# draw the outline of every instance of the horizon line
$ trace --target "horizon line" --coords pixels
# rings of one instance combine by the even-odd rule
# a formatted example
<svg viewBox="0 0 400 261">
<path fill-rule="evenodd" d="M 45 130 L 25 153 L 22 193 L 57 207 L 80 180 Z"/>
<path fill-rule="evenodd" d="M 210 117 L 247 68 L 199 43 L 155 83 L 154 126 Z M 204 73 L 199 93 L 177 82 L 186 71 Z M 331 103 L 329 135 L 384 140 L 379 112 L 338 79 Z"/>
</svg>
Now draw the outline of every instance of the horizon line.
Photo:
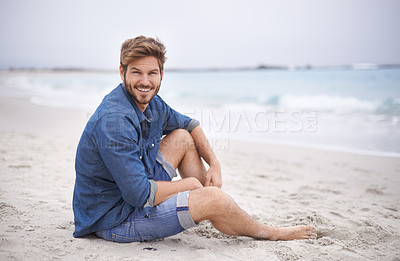
<svg viewBox="0 0 400 261">
<path fill-rule="evenodd" d="M 384 69 L 399 68 L 400 64 L 385 64 L 363 63 L 355 63 L 351 64 L 325 65 L 314 65 L 308 64 L 300 66 L 282 65 L 269 65 L 261 64 L 257 66 L 249 66 L 227 67 L 209 67 L 187 68 L 181 68 L 177 67 L 169 68 L 165 68 L 165 71 L 174 72 L 213 72 L 236 71 L 248 71 L 271 70 L 287 70 L 289 71 L 323 69 L 349 70 L 354 69 L 352 70 Z M 8 72 L 17 71 L 42 71 L 65 72 L 114 72 L 119 70 L 117 69 L 108 69 L 77 67 L 14 67 L 12 66 L 7 69 L 0 69 L 0 71 L 10 71 Z"/>
</svg>

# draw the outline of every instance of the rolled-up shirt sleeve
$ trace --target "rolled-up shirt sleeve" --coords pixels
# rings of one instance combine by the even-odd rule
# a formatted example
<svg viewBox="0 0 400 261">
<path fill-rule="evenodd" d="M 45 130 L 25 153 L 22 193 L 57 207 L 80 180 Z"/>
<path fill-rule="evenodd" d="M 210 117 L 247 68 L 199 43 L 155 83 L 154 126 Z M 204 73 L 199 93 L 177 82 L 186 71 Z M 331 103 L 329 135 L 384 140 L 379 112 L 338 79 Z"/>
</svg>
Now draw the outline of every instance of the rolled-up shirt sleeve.
<svg viewBox="0 0 400 261">
<path fill-rule="evenodd" d="M 198 120 L 194 119 L 192 119 L 189 123 L 187 127 L 187 129 L 189 132 L 189 133 L 193 131 L 196 127 L 200 125 L 200 122 Z"/>
<path fill-rule="evenodd" d="M 158 189 L 158 185 L 157 184 L 154 180 L 149 180 L 150 186 L 150 194 L 145 204 L 144 203 L 144 208 L 149 207 L 153 207 L 154 205 L 156 193 Z"/>
<path fill-rule="evenodd" d="M 153 206 L 157 187 L 156 183 L 148 180 L 143 164 L 140 159 L 140 149 L 138 145 L 138 133 L 133 124 L 131 119 L 125 115 L 115 113 L 104 116 L 98 123 L 95 130 L 95 137 L 97 141 L 98 150 L 105 165 L 117 185 L 118 189 L 121 191 L 122 197 L 127 203 L 135 207 L 142 208 L 146 205 Z"/>
</svg>

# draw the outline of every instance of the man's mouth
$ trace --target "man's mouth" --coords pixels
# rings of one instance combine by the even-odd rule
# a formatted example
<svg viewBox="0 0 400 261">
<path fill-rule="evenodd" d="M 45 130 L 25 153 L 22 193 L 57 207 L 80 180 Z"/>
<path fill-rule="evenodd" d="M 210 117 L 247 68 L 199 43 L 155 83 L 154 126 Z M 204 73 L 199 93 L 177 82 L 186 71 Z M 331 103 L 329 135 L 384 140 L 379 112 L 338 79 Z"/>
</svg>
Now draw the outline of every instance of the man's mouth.
<svg viewBox="0 0 400 261">
<path fill-rule="evenodd" d="M 153 89 L 151 88 L 146 88 L 136 87 L 136 89 L 142 92 L 149 92 Z"/>
</svg>

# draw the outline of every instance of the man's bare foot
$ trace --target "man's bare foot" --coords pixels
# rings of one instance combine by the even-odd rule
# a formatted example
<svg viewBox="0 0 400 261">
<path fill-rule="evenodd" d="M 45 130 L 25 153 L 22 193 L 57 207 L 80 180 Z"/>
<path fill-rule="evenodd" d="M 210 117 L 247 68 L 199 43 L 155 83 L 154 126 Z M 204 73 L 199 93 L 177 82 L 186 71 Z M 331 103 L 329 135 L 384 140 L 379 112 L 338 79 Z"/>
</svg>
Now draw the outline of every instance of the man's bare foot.
<svg viewBox="0 0 400 261">
<path fill-rule="evenodd" d="M 315 239 L 317 235 L 316 233 L 316 229 L 314 227 L 301 225 L 299 226 L 287 227 L 279 228 L 275 228 L 273 229 L 273 233 L 270 234 L 269 240 L 282 240 L 284 241 L 289 240 L 310 239 Z"/>
</svg>

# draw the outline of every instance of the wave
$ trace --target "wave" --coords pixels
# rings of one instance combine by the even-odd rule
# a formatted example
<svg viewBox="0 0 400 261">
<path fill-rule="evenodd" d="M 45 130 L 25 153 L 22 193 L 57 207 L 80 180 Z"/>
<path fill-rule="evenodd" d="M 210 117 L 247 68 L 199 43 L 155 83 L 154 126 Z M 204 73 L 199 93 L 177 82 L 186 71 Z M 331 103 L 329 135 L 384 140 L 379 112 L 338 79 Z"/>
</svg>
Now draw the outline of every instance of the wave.
<svg viewBox="0 0 400 261">
<path fill-rule="evenodd" d="M 363 100 L 348 96 L 346 97 L 336 95 L 332 96 L 326 95 L 302 95 L 298 96 L 290 95 L 283 95 L 279 100 L 278 106 L 281 106 L 294 109 L 298 109 L 315 110 L 327 112 L 345 113 L 358 112 L 374 112 L 379 106 L 379 102 Z"/>
<path fill-rule="evenodd" d="M 278 109 L 297 110 L 312 110 L 322 112 L 339 113 L 337 114 L 350 113 L 360 113 L 383 114 L 396 116 L 400 116 L 400 98 L 389 98 L 385 100 L 365 100 L 350 96 L 328 95 L 273 95 L 268 97 L 249 99 L 249 98 L 238 100 L 225 100 L 225 104 L 221 107 L 232 109 L 243 109 L 255 111 L 268 109 L 271 110 Z"/>
<path fill-rule="evenodd" d="M 386 100 L 377 108 L 376 113 L 395 116 L 400 116 L 400 98 L 390 98 Z"/>
<path fill-rule="evenodd" d="M 347 97 L 339 96 L 320 95 L 300 96 L 284 95 L 279 100 L 277 106 L 293 109 L 308 110 L 317 110 L 321 112 L 329 112 L 341 114 L 346 113 L 359 113 L 380 114 L 390 116 L 400 116 L 400 98 L 388 98 L 384 100 L 363 100 L 355 97 L 345 96 Z"/>
<path fill-rule="evenodd" d="M 100 103 L 102 99 L 113 87 L 115 77 L 107 74 L 103 74 L 91 73 L 33 73 L 31 74 L 17 74 L 3 75 L 0 78 L 1 89 L 0 87 L 0 94 L 7 96 L 25 97 L 29 98 L 31 102 L 35 104 L 56 107 L 61 107 L 87 109 L 92 110 Z"/>
<path fill-rule="evenodd" d="M 186 88 L 171 88 L 161 88 L 161 95 L 169 101 L 173 107 L 177 104 L 196 105 L 234 109 L 240 110 L 244 109 L 254 111 L 277 110 L 281 109 L 292 110 L 311 110 L 336 114 L 353 113 L 377 114 L 400 117 L 400 97 L 394 92 L 387 98 L 370 97 L 364 100 L 360 95 L 301 94 L 297 95 L 288 93 L 264 93 L 269 90 L 257 89 L 258 95 L 235 91 L 220 92 L 212 91 L 199 90 L 193 94 Z M 118 80 L 113 74 L 93 74 L 89 73 L 83 74 L 71 73 L 69 74 L 29 74 L 15 75 L 8 77 L 1 77 L 2 92 L 18 96 L 29 96 L 34 103 L 45 105 L 64 107 L 87 107 L 94 108 L 110 90 L 115 87 Z"/>
</svg>

